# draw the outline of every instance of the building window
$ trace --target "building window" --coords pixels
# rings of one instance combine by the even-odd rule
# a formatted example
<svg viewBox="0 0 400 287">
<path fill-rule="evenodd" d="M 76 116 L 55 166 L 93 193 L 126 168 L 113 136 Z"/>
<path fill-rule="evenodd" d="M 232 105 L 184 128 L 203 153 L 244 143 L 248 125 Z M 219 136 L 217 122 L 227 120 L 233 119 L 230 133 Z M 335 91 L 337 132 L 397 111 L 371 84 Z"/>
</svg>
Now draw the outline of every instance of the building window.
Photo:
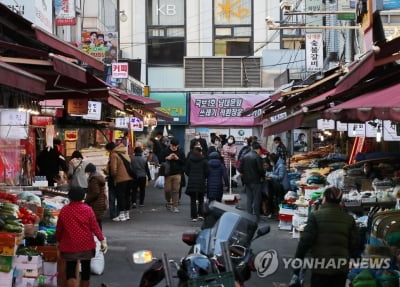
<svg viewBox="0 0 400 287">
<path fill-rule="evenodd" d="M 253 20 L 252 15 L 253 8 L 251 0 L 239 0 L 235 1 L 221 0 L 214 0 L 214 35 L 215 39 L 214 44 L 214 56 L 250 56 L 253 54 L 252 31 Z"/>
<path fill-rule="evenodd" d="M 185 55 L 185 0 L 149 0 L 147 10 L 147 35 L 148 39 L 147 52 L 148 57 L 147 62 L 148 66 L 171 65 L 183 66 L 183 59 Z"/>
</svg>

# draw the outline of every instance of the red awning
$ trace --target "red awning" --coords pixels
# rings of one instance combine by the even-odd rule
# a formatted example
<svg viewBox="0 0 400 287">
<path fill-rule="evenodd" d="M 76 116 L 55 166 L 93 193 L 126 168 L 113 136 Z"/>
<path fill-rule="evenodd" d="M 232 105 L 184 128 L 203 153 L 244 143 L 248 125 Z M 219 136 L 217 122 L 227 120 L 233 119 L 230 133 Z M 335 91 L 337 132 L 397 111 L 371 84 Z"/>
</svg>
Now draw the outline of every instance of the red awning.
<svg viewBox="0 0 400 287">
<path fill-rule="evenodd" d="M 37 40 L 65 54 L 69 55 L 98 70 L 103 71 L 104 69 L 104 63 L 89 55 L 83 52 L 77 48 L 70 44 L 45 31 L 34 24 L 31 25 L 32 29 L 34 30 Z"/>
<path fill-rule="evenodd" d="M 60 74 L 74 79 L 83 83 L 87 83 L 86 74 L 86 69 L 83 68 L 77 65 L 72 63 L 60 56 L 57 56 L 51 53 L 50 52 L 49 56 L 52 60 L 54 71 L 55 71 Z"/>
<path fill-rule="evenodd" d="M 293 114 L 282 120 L 275 122 L 274 122 L 269 125 L 264 127 L 264 136 L 267 136 L 281 133 L 290 130 L 295 129 L 301 126 L 303 121 L 304 115 L 303 113 L 296 113 L 298 114 Z"/>
<path fill-rule="evenodd" d="M 146 108 L 149 107 L 154 107 L 152 108 L 160 107 L 161 105 L 160 101 L 155 100 L 150 98 L 132 94 L 120 89 L 113 87 L 112 86 L 111 91 L 117 94 L 118 94 L 121 99 L 129 102 L 129 100 L 145 106 Z"/>
<path fill-rule="evenodd" d="M 45 95 L 46 80 L 31 73 L 25 71 L 7 63 L 0 61 L 0 84 L 8 86 L 28 92 L 40 95 Z"/>
<path fill-rule="evenodd" d="M 115 96 L 110 94 L 107 99 L 107 102 L 111 105 L 123 111 L 124 111 L 125 107 L 125 105 L 124 101 Z"/>
<path fill-rule="evenodd" d="M 340 80 L 336 82 L 336 94 L 347 90 L 351 88 L 372 71 L 373 71 L 375 64 L 375 52 L 376 51 L 372 50 L 367 52 L 361 60 L 349 68 L 349 72 L 343 76 Z"/>
<path fill-rule="evenodd" d="M 329 109 L 324 112 L 323 116 L 324 118 L 345 121 L 365 122 L 369 120 L 378 119 L 385 120 L 400 121 L 400 82 L 387 88 L 376 91 L 359 96 Z"/>
<path fill-rule="evenodd" d="M 306 107 L 307 107 L 323 102 L 328 98 L 336 94 L 336 89 L 332 89 L 332 90 L 326 92 L 310 99 L 302 103 L 301 106 Z"/>
<path fill-rule="evenodd" d="M 160 119 L 166 121 L 172 122 L 174 119 L 173 117 L 166 113 L 161 111 L 156 108 L 155 108 L 150 107 L 145 109 L 148 110 L 154 113 L 157 119 Z"/>
</svg>

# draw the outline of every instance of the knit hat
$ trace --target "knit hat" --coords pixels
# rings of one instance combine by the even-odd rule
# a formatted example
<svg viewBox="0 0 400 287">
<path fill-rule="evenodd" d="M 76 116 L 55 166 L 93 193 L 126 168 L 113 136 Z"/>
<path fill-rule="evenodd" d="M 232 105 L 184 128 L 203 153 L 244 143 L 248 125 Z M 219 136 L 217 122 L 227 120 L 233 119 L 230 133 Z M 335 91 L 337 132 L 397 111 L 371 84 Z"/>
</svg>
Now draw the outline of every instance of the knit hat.
<svg viewBox="0 0 400 287">
<path fill-rule="evenodd" d="M 342 195 L 342 191 L 339 189 L 335 187 L 330 187 L 326 189 L 325 190 L 323 195 L 325 196 L 327 202 L 335 203 L 339 203 L 341 201 Z"/>
<path fill-rule="evenodd" d="M 81 187 L 77 186 L 71 186 L 68 193 L 68 196 L 71 201 L 81 201 L 83 200 L 85 196 L 85 192 Z"/>
<path fill-rule="evenodd" d="M 94 164 L 90 163 L 88 163 L 85 168 L 85 173 L 92 173 L 96 172 L 96 166 Z"/>
</svg>

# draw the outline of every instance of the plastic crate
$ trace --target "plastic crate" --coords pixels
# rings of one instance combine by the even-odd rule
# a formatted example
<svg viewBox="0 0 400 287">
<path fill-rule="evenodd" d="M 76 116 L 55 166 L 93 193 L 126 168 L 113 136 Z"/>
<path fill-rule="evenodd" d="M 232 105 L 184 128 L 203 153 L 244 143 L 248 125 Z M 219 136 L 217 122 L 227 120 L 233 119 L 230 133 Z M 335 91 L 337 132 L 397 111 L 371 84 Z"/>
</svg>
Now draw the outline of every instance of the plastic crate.
<svg viewBox="0 0 400 287">
<path fill-rule="evenodd" d="M 202 276 L 197 278 L 193 278 L 188 281 L 188 287 L 235 287 L 235 283 L 234 274 L 231 272 L 223 272 L 225 273 L 214 274 Z"/>
</svg>

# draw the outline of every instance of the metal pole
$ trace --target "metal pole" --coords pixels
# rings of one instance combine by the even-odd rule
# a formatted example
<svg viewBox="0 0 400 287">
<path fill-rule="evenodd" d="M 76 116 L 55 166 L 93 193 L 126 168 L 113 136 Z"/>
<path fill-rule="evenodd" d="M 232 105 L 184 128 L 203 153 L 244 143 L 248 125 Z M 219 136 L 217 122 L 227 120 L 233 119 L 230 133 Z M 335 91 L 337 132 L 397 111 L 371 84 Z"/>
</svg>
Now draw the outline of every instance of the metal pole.
<svg viewBox="0 0 400 287">
<path fill-rule="evenodd" d="M 223 257 L 224 258 L 225 266 L 225 271 L 228 272 L 233 272 L 233 267 L 230 256 L 228 241 L 224 241 L 220 243 Z"/>
<path fill-rule="evenodd" d="M 169 287 L 174 287 L 173 284 L 171 272 L 171 270 L 168 258 L 166 253 L 163 253 L 162 256 L 162 262 L 164 269 L 165 276 L 166 282 L 166 286 Z"/>
</svg>

